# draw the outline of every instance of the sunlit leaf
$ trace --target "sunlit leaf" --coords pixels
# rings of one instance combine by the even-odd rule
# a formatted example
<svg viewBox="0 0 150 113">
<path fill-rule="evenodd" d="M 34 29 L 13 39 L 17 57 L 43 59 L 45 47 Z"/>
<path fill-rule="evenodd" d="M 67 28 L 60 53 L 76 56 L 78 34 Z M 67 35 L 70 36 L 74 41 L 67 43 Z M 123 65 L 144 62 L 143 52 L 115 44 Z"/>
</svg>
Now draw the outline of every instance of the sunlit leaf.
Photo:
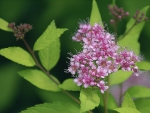
<svg viewBox="0 0 150 113">
<path fill-rule="evenodd" d="M 110 85 L 120 84 L 121 83 L 128 79 L 132 74 L 132 72 L 124 71 L 122 70 L 120 70 L 116 72 L 109 75 L 110 79 Z"/>
<path fill-rule="evenodd" d="M 135 23 L 135 21 L 132 17 L 127 24 L 125 34 L 120 36 L 119 39 L 123 37 L 124 38 L 119 41 L 119 43 L 118 41 L 119 45 L 127 47 L 133 50 L 136 54 L 140 54 L 140 45 L 138 41 L 140 34 L 144 26 L 145 22 L 145 21 L 142 22 L 136 25 L 131 29 L 131 28 Z M 146 13 L 149 8 L 149 6 L 144 7 L 141 11 L 142 13 L 143 11 L 146 15 Z"/>
<path fill-rule="evenodd" d="M 40 50 L 45 48 L 49 46 L 50 46 L 50 44 L 54 43 L 60 36 L 63 32 L 67 30 L 68 29 L 62 29 L 56 28 L 54 21 L 51 22 L 51 23 L 44 32 L 37 40 L 34 45 L 34 50 L 37 51 L 35 50 Z"/>
<path fill-rule="evenodd" d="M 150 97 L 150 89 L 146 87 L 142 86 L 133 86 L 131 87 L 125 92 L 129 93 L 132 98 L 143 98 Z"/>
<path fill-rule="evenodd" d="M 36 107 L 31 107 L 26 110 L 25 110 L 20 113 L 79 113 L 79 106 L 68 102 L 54 102 L 52 103 L 47 103 L 34 106 Z"/>
<path fill-rule="evenodd" d="M 119 108 L 113 109 L 116 111 L 120 113 L 142 113 L 136 109 L 129 107 L 121 107 L 123 108 Z"/>
<path fill-rule="evenodd" d="M 80 111 L 81 113 L 87 111 L 91 110 L 98 106 L 100 103 L 100 99 L 97 93 L 90 89 L 82 89 L 80 93 L 81 108 Z"/>
<path fill-rule="evenodd" d="M 90 24 L 93 25 L 96 23 L 100 23 L 101 26 L 103 26 L 103 25 L 100 12 L 98 8 L 98 6 L 95 0 L 93 0 L 92 6 L 92 10 L 90 18 Z"/>
<path fill-rule="evenodd" d="M 150 106 L 149 108 L 150 103 L 150 99 L 137 99 L 134 101 L 137 108 L 141 113 L 149 113 L 150 111 Z"/>
<path fill-rule="evenodd" d="M 136 107 L 132 99 L 128 93 L 126 93 L 124 97 L 124 99 L 121 107 L 130 107 L 136 109 Z"/>
<path fill-rule="evenodd" d="M 54 42 L 44 49 L 40 50 L 39 53 L 39 57 L 42 64 L 45 68 L 46 70 L 50 70 L 51 69 L 57 64 L 60 54 L 60 44 L 59 39 L 56 39 Z"/>
<path fill-rule="evenodd" d="M 146 70 L 150 70 L 150 62 L 146 61 L 140 61 L 142 62 L 137 62 L 136 65 L 137 65 L 139 69 Z"/>
<path fill-rule="evenodd" d="M 41 71 L 40 70 L 36 70 L 35 68 L 35 70 L 29 69 L 25 70 L 23 70 L 18 72 L 19 75 L 34 85 L 39 88 L 42 89 L 50 91 L 54 91 L 55 92 L 60 91 L 59 87 L 45 74 Z M 54 80 L 58 82 L 58 80 L 51 75 L 51 76 Z"/>
<path fill-rule="evenodd" d="M 0 50 L 0 55 L 4 56 L 5 57 L 10 60 L 11 60 L 19 64 L 26 65 L 24 66 L 29 66 L 30 67 L 35 65 L 35 63 L 33 59 L 29 53 L 20 47 L 10 47 L 6 48 Z"/>
<path fill-rule="evenodd" d="M 63 83 L 59 85 L 59 87 L 65 90 L 75 91 L 79 91 L 80 89 L 79 85 L 78 87 L 77 84 L 76 85 L 73 81 L 73 79 L 66 79 Z"/>
<path fill-rule="evenodd" d="M 0 29 L 7 31 L 12 32 L 12 31 L 8 26 L 9 23 L 1 18 L 0 19 Z"/>
</svg>

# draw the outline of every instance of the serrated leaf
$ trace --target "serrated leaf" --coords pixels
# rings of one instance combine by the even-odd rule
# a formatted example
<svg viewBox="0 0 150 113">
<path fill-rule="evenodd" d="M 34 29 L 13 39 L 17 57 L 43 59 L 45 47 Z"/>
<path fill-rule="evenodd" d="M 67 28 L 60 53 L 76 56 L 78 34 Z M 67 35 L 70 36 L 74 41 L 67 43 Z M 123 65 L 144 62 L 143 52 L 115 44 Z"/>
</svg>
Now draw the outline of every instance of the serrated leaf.
<svg viewBox="0 0 150 113">
<path fill-rule="evenodd" d="M 150 99 L 137 99 L 134 101 L 137 108 L 141 113 L 149 113 L 150 111 L 150 106 L 149 108 L 150 103 Z"/>
<path fill-rule="evenodd" d="M 124 99 L 121 107 L 128 107 L 136 109 L 136 107 L 132 99 L 128 93 L 126 93 L 124 97 Z"/>
<path fill-rule="evenodd" d="M 139 69 L 146 70 L 150 70 L 150 62 L 146 61 L 140 61 L 142 62 L 137 62 L 136 65 L 137 65 Z"/>
<path fill-rule="evenodd" d="M 1 55 L 12 61 L 17 62 L 15 63 L 21 64 L 25 66 L 29 66 L 30 67 L 35 65 L 35 63 L 33 59 L 29 53 L 20 47 L 9 47 L 7 48 L 1 49 L 0 51 L 0 55 Z"/>
<path fill-rule="evenodd" d="M 67 102 L 69 103 L 65 102 L 54 102 L 52 103 L 48 103 L 36 105 L 35 107 L 31 107 L 26 110 L 25 110 L 20 113 L 79 113 L 79 106 L 75 104 L 74 104 Z"/>
<path fill-rule="evenodd" d="M 8 26 L 9 23 L 1 18 L 0 19 L 0 29 L 7 31 L 12 32 L 12 31 Z"/>
<path fill-rule="evenodd" d="M 113 109 L 116 111 L 120 113 L 142 113 L 136 109 L 129 107 L 121 107 L 123 108 L 119 108 Z"/>
<path fill-rule="evenodd" d="M 34 85 L 39 88 L 45 90 L 57 92 L 60 91 L 60 88 L 46 75 L 41 71 L 39 70 L 33 69 L 35 70 L 31 69 L 26 69 L 28 70 L 23 70 L 18 72 L 19 75 Z M 58 82 L 58 80 L 51 75 L 51 76 L 54 80 Z"/>
<path fill-rule="evenodd" d="M 129 78 L 132 74 L 131 70 L 130 72 L 121 70 L 118 71 L 109 75 L 110 79 L 110 87 L 112 85 L 119 84 L 123 82 Z"/>
<path fill-rule="evenodd" d="M 150 89 L 146 87 L 142 86 L 133 86 L 129 88 L 126 92 L 128 92 L 132 98 L 143 98 L 150 97 Z"/>
<path fill-rule="evenodd" d="M 90 19 L 90 24 L 93 25 L 96 23 L 100 23 L 101 26 L 103 26 L 103 25 L 100 12 L 98 8 L 98 6 L 95 0 L 93 0 L 92 7 L 92 9 Z"/>
<path fill-rule="evenodd" d="M 41 62 L 45 69 L 49 71 L 51 69 L 57 64 L 60 54 L 60 44 L 59 39 L 56 39 L 54 42 L 44 49 L 40 50 L 39 53 L 39 57 Z"/>
<path fill-rule="evenodd" d="M 128 33 L 129 29 L 130 31 L 128 34 L 124 36 L 123 35 L 119 37 L 119 39 L 121 38 L 124 37 L 117 43 L 119 43 L 119 45 L 123 46 L 128 47 L 133 50 L 136 54 L 140 54 L 140 45 L 138 41 L 138 39 L 143 28 L 145 23 L 145 21 L 138 24 L 134 26 L 131 30 L 130 29 L 135 23 L 135 21 L 132 17 L 127 24 L 125 33 L 125 35 L 127 31 Z M 149 10 L 149 6 L 144 7 L 141 11 L 142 13 L 143 11 L 146 15 L 148 8 Z"/>
<path fill-rule="evenodd" d="M 67 30 L 68 29 L 60 29 L 56 28 L 54 21 L 51 22 L 51 23 L 44 32 L 37 40 L 34 45 L 34 50 L 37 51 L 35 50 L 40 50 L 45 48 L 49 46 L 50 44 L 55 43 L 53 42 L 57 40 L 55 39 L 58 39 L 63 32 Z"/>
<path fill-rule="evenodd" d="M 81 105 L 80 111 L 81 113 L 87 111 L 91 110 L 98 106 L 100 103 L 100 99 L 97 93 L 90 89 L 82 89 L 80 93 L 80 97 Z"/>
<path fill-rule="evenodd" d="M 78 87 L 77 84 L 76 85 L 73 81 L 73 79 L 66 79 L 63 83 L 59 85 L 59 87 L 65 90 L 74 91 L 79 91 L 80 89 L 79 85 Z"/>
</svg>

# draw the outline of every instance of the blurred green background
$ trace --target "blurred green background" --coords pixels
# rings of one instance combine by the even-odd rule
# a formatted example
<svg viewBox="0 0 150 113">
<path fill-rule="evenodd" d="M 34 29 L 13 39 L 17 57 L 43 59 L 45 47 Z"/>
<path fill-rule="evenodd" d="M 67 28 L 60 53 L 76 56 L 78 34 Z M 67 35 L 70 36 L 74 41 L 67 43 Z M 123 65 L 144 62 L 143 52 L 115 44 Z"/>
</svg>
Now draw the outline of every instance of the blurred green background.
<svg viewBox="0 0 150 113">
<path fill-rule="evenodd" d="M 14 22 L 17 24 L 24 23 L 28 23 L 33 25 L 33 29 L 28 33 L 26 35 L 26 39 L 30 46 L 32 47 L 37 38 L 43 33 L 52 20 L 55 20 L 57 28 L 68 28 L 69 30 L 64 33 L 60 38 L 61 42 L 61 56 L 59 61 L 57 65 L 52 69 L 51 73 L 57 77 L 61 82 L 67 78 L 71 78 L 71 74 L 65 73 L 63 69 L 67 69 L 67 63 L 69 55 L 68 54 L 69 52 L 74 53 L 81 50 L 81 45 L 77 43 L 72 41 L 71 38 L 77 28 L 78 23 L 88 19 L 90 16 L 92 4 L 92 0 L 0 0 L 0 18 L 1 18 L 9 22 Z M 25 69 L 25 67 L 14 63 L 1 56 L 0 57 L 0 113 L 16 113 L 27 108 L 40 103 L 47 102 L 51 102 L 53 99 L 53 95 L 57 95 L 55 93 L 51 93 L 40 90 L 26 81 L 17 74 L 18 70 Z M 123 7 L 125 10 L 130 12 L 130 17 L 132 17 L 136 10 L 140 10 L 145 6 L 150 5 L 150 0 L 116 0 L 117 7 Z M 150 51 L 149 47 L 150 41 L 150 20 L 145 25 L 140 36 L 139 41 L 141 45 L 141 54 L 145 59 L 150 61 Z M 16 40 L 12 33 L 7 32 L 0 30 L 0 49 L 10 46 L 20 46 L 27 50 L 22 41 L 21 40 L 17 41 Z M 112 0 L 96 0 L 99 7 L 103 21 L 107 26 L 110 32 L 114 32 L 112 28 L 109 24 L 109 20 L 111 19 L 111 15 L 109 13 L 107 5 L 112 3 Z M 118 35 L 122 34 L 125 29 L 125 25 L 129 18 L 122 21 L 118 27 L 119 27 Z M 150 19 L 150 9 L 147 15 Z"/>
</svg>

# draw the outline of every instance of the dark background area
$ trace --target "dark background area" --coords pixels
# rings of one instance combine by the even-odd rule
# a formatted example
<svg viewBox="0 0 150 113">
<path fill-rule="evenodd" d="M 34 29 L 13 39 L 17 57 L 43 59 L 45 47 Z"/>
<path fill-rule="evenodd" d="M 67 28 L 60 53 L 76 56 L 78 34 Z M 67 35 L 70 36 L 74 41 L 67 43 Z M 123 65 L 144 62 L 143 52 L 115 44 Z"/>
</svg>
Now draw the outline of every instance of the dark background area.
<svg viewBox="0 0 150 113">
<path fill-rule="evenodd" d="M 71 37 L 74 33 L 77 28 L 79 22 L 86 20 L 90 17 L 91 10 L 92 6 L 92 0 L 0 0 L 0 18 L 1 18 L 9 22 L 15 22 L 17 25 L 21 23 L 27 23 L 32 24 L 33 28 L 30 32 L 26 34 L 26 39 L 30 46 L 32 47 L 37 38 L 43 33 L 52 20 L 55 20 L 56 26 L 59 28 L 69 28 L 60 38 L 61 42 L 61 55 L 60 59 L 58 63 L 50 72 L 57 77 L 61 82 L 67 78 L 71 78 L 71 74 L 65 73 L 63 69 L 67 69 L 67 61 L 68 61 L 67 57 L 69 57 L 68 53 L 70 52 L 74 54 L 81 49 L 81 45 L 71 40 Z M 41 96 L 39 89 L 34 86 L 27 81 L 20 77 L 16 72 L 22 69 L 25 69 L 25 67 L 10 61 L 0 55 L 0 113 L 16 113 L 27 108 L 46 101 L 44 97 Z M 125 30 L 125 26 L 129 18 L 132 17 L 135 12 L 150 4 L 150 0 L 116 0 L 117 7 L 123 7 L 125 10 L 130 12 L 130 17 L 122 21 L 118 27 L 118 35 L 122 34 Z M 150 51 L 149 47 L 150 43 L 150 20 L 145 25 L 140 36 L 139 41 L 141 45 L 141 54 L 146 60 L 150 60 Z M 21 40 L 17 41 L 16 40 L 12 33 L 0 30 L 0 49 L 12 46 L 20 46 L 27 50 L 22 41 Z M 111 19 L 111 15 L 109 13 L 107 5 L 112 3 L 112 0 L 97 0 L 97 3 L 100 10 L 103 21 L 107 26 L 110 32 L 114 32 L 112 28 L 109 24 L 109 20 Z M 150 18 L 150 11 L 149 9 L 147 16 Z"/>
</svg>

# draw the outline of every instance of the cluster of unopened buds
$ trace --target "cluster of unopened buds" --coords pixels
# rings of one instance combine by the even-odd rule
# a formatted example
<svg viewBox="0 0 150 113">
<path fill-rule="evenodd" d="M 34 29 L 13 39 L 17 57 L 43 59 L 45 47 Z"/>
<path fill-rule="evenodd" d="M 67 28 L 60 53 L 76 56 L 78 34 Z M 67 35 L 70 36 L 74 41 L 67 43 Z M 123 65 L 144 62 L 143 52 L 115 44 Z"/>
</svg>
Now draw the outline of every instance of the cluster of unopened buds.
<svg viewBox="0 0 150 113">
<path fill-rule="evenodd" d="M 28 31 L 32 29 L 32 26 L 29 24 L 24 23 L 26 24 L 20 24 L 19 26 L 15 26 L 15 25 L 14 21 L 13 23 L 11 23 L 7 26 L 12 29 L 14 33 L 14 37 L 15 36 L 17 40 L 22 39 L 23 39 L 25 35 Z"/>
<path fill-rule="evenodd" d="M 134 54 L 134 52 L 125 48 L 120 47 L 116 44 L 114 35 L 113 35 L 108 32 L 100 25 L 96 23 L 92 26 L 88 23 L 83 23 L 79 25 L 79 28 L 75 34 L 72 38 L 75 41 L 80 42 L 83 46 L 83 50 L 77 54 L 68 59 L 70 59 L 70 63 L 68 68 L 67 71 L 69 72 L 75 77 L 74 82 L 79 86 L 83 86 L 84 88 L 93 87 L 98 87 L 101 91 L 101 93 L 104 93 L 108 88 L 106 81 L 105 83 L 105 78 L 111 74 L 119 70 L 128 71 L 132 71 L 133 73 L 134 74 L 138 76 L 140 71 L 139 70 L 135 63 L 140 61 L 140 57 Z"/>
</svg>

